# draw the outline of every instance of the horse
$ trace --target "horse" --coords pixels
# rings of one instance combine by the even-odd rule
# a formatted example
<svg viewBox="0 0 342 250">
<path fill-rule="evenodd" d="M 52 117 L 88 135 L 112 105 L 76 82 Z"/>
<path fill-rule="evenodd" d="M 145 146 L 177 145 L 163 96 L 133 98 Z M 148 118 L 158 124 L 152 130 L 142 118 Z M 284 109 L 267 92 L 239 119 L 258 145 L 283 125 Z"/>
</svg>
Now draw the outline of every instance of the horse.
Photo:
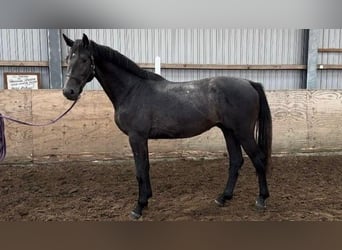
<svg viewBox="0 0 342 250">
<path fill-rule="evenodd" d="M 77 100 L 80 96 L 86 83 L 96 78 L 113 105 L 115 111 L 114 120 L 119 129 L 127 135 L 134 159 L 136 177 L 138 184 L 138 200 L 130 214 L 135 220 L 142 216 L 144 210 L 148 205 L 148 199 L 152 197 L 152 191 L 149 173 L 150 166 L 148 144 L 148 139 L 164 139 L 187 138 L 198 135 L 214 127 L 221 129 L 224 137 L 229 157 L 228 178 L 223 192 L 214 201 L 220 206 L 224 206 L 227 201 L 232 199 L 240 168 L 244 162 L 242 148 L 251 160 L 255 168 L 258 177 L 259 191 L 255 204 L 257 208 L 264 209 L 269 193 L 267 181 L 268 171 L 271 164 L 272 136 L 272 121 L 270 109 L 262 84 L 247 79 L 227 77 L 215 77 L 185 82 L 172 82 L 159 75 L 141 68 L 129 58 L 117 51 L 107 46 L 98 44 L 90 39 L 84 33 L 81 39 L 73 40 L 63 34 L 64 41 L 69 48 L 67 59 L 67 72 L 62 94 L 69 100 Z"/>
</svg>

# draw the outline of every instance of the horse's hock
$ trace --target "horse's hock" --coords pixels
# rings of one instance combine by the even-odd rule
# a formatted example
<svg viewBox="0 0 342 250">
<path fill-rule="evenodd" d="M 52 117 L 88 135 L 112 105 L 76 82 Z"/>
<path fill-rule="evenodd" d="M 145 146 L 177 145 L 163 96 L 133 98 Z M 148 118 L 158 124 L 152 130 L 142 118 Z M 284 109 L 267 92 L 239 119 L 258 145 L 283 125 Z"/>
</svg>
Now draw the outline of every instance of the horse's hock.
<svg viewBox="0 0 342 250">
<path fill-rule="evenodd" d="M 131 159 L 132 154 L 128 142 L 128 138 L 116 126 L 113 120 L 113 107 L 103 91 L 86 91 L 82 96 L 79 102 L 69 114 L 56 124 L 44 127 L 28 127 L 6 121 L 7 157 L 4 162 L 17 162 L 45 161 L 90 159 L 95 160 L 117 159 L 122 160 Z M 320 90 L 314 91 L 297 90 L 293 91 L 267 91 L 267 97 L 271 109 L 273 122 L 273 154 L 314 153 L 321 153 L 342 152 L 342 90 Z M 0 109 L 1 113 L 23 120 L 37 123 L 46 122 L 63 112 L 71 104 L 63 96 L 61 90 L 1 90 L 0 94 L 1 98 Z M 222 157 L 226 151 L 223 135 L 219 129 L 214 128 L 202 135 L 187 139 L 171 140 L 150 140 L 150 158 L 179 158 Z"/>
</svg>

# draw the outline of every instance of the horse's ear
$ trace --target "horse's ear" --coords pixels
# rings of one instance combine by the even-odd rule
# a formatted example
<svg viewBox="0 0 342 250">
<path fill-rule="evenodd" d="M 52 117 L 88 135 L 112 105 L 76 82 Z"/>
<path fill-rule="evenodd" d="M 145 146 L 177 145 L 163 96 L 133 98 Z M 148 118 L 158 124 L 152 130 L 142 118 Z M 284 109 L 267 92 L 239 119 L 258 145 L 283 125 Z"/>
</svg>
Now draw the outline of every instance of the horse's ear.
<svg viewBox="0 0 342 250">
<path fill-rule="evenodd" d="M 86 34 L 83 33 L 82 42 L 84 47 L 88 47 L 89 43 L 89 40 Z"/>
<path fill-rule="evenodd" d="M 69 38 L 63 33 L 63 37 L 66 43 L 69 47 L 72 47 L 74 45 L 74 41 Z"/>
</svg>

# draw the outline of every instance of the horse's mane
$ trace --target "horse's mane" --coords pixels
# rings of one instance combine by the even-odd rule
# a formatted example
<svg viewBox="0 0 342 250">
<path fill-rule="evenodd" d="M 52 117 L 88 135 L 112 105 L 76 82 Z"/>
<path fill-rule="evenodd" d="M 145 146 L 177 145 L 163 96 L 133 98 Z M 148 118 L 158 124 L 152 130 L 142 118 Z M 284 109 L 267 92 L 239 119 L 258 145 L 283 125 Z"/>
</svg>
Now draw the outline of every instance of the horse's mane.
<svg viewBox="0 0 342 250">
<path fill-rule="evenodd" d="M 93 53 L 101 58 L 105 58 L 110 61 L 114 62 L 117 65 L 135 75 L 143 79 L 161 81 L 166 79 L 159 75 L 141 68 L 137 64 L 127 57 L 119 52 L 107 46 L 101 45 L 98 44 L 93 41 L 91 41 L 90 45 L 93 51 Z"/>
</svg>

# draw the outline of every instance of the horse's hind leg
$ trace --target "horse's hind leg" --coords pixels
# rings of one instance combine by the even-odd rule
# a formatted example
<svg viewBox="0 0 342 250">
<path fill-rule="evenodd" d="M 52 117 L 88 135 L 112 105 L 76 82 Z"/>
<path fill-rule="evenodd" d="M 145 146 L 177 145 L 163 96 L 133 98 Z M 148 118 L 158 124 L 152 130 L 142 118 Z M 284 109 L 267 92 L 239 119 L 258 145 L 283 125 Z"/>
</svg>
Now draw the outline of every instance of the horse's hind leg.
<svg viewBox="0 0 342 250">
<path fill-rule="evenodd" d="M 243 159 L 242 155 L 241 146 L 239 141 L 233 133 L 233 131 L 223 128 L 221 128 L 224 135 L 227 147 L 227 150 L 229 154 L 229 174 L 227 183 L 223 193 L 214 201 L 219 205 L 222 206 L 224 205 L 226 200 L 230 200 L 233 196 L 233 192 L 238 178 L 239 173 L 239 169 L 240 169 L 243 163 Z"/>
<path fill-rule="evenodd" d="M 259 208 L 264 209 L 266 206 L 266 200 L 269 196 L 269 193 L 267 183 L 266 175 L 265 156 L 259 147 L 255 140 L 253 135 L 248 136 L 250 137 L 244 137 L 241 141 L 242 146 L 254 165 L 258 177 L 259 189 L 259 195 L 256 201 L 256 205 L 258 209 Z"/>
</svg>

